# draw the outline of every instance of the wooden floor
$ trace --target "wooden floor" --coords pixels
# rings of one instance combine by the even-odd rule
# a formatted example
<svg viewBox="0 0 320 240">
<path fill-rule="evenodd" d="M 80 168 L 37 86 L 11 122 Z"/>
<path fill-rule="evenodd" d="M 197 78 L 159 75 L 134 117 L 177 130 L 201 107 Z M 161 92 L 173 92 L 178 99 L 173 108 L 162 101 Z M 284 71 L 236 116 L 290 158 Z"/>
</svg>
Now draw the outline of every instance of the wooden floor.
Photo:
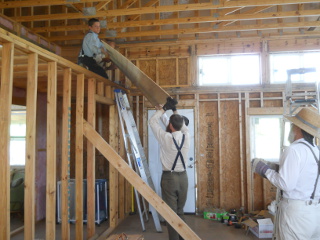
<svg viewBox="0 0 320 240">
<path fill-rule="evenodd" d="M 228 226 L 225 224 L 215 221 L 205 219 L 201 216 L 190 215 L 186 215 L 186 221 L 189 226 L 196 232 L 201 239 L 206 240 L 210 240 L 214 239 L 221 240 L 255 240 L 259 239 L 250 232 L 248 233 L 243 229 L 238 229 L 232 226 Z M 143 233 L 140 220 L 139 215 L 130 215 L 114 230 L 112 234 L 119 234 L 124 233 L 128 235 L 133 234 L 142 234 L 145 240 L 163 240 L 168 239 L 167 229 L 164 223 L 161 223 L 163 231 L 162 233 L 158 233 L 155 228 L 151 214 L 149 220 L 149 221 L 145 223 L 146 232 Z M 36 240 L 45 240 L 45 222 L 39 222 L 36 227 Z M 101 234 L 107 229 L 109 225 L 108 221 L 100 223 L 100 226 L 96 226 L 96 230 L 97 234 Z M 11 237 L 11 239 L 16 240 L 23 240 L 23 232 Z M 56 239 L 61 239 L 60 225 L 57 223 L 56 235 Z M 74 226 L 75 225 L 71 224 L 71 239 L 75 239 L 74 236 Z M 86 239 L 86 233 L 84 233 L 84 239 Z"/>
</svg>

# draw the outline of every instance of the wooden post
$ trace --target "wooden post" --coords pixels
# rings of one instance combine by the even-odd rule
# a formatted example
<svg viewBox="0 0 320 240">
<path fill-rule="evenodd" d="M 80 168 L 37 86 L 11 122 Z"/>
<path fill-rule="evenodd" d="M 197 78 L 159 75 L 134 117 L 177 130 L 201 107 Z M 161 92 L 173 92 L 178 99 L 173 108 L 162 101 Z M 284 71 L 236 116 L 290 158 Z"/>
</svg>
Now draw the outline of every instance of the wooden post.
<svg viewBox="0 0 320 240">
<path fill-rule="evenodd" d="M 220 93 L 218 93 L 218 120 L 219 136 L 218 134 L 219 140 L 219 147 L 218 145 L 219 153 L 219 194 L 219 206 L 222 207 L 223 201 L 223 188 L 222 181 L 223 177 L 222 162 L 221 145 L 222 147 L 221 130 L 221 108 Z"/>
<path fill-rule="evenodd" d="M 245 93 L 245 114 L 246 138 L 246 165 L 247 185 L 247 197 L 248 211 L 252 211 L 253 209 L 253 193 L 254 189 L 253 178 L 253 174 L 251 170 L 251 163 L 250 144 L 250 116 L 248 115 L 249 101 L 249 93 Z"/>
<path fill-rule="evenodd" d="M 87 140 L 87 228 L 88 232 L 87 237 L 88 238 L 92 237 L 95 233 L 95 177 L 95 149 L 91 142 Z M 95 79 L 91 78 L 88 81 L 88 102 L 87 119 L 89 124 L 95 129 L 96 111 L 95 92 L 96 94 L 96 83 Z"/>
<path fill-rule="evenodd" d="M 245 196 L 244 185 L 244 168 L 243 149 L 243 128 L 242 123 L 243 125 L 242 116 L 242 105 L 241 92 L 238 93 L 239 101 L 238 99 L 239 107 L 239 140 L 240 158 L 240 178 L 241 176 L 240 185 L 241 189 L 240 193 L 241 197 L 241 206 L 244 206 L 245 201 L 244 200 Z"/>
<path fill-rule="evenodd" d="M 47 155 L 46 188 L 46 239 L 55 239 L 56 215 L 56 151 L 56 119 L 57 97 L 57 62 L 48 62 L 48 76 L 47 99 Z"/>
<path fill-rule="evenodd" d="M 109 199 L 110 223 L 110 227 L 116 227 L 118 223 L 118 173 L 116 169 L 110 163 L 109 168 Z M 115 105 L 111 105 L 113 106 L 109 106 L 109 143 L 115 150 L 117 146 L 117 128 L 116 119 L 118 119 L 116 107 Z M 111 87 L 106 95 L 111 96 L 109 97 L 114 96 L 113 92 L 111 92 Z"/>
<path fill-rule="evenodd" d="M 1 77 L 0 100 L 0 114 L 1 112 L 0 122 L 0 188 L 0 239 L 6 240 L 10 239 L 10 187 L 9 189 L 10 181 L 10 167 L 9 163 L 10 159 L 10 130 L 11 112 L 13 81 L 13 57 L 14 43 L 4 43 L 2 50 L 2 62 Z"/>
<path fill-rule="evenodd" d="M 76 203 L 75 207 L 76 209 L 76 226 L 75 239 L 79 240 L 83 240 L 83 115 L 84 93 L 84 74 L 77 74 L 77 88 L 76 93 L 77 91 L 76 108 L 76 137 L 75 142 L 76 140 L 75 163 L 75 171 Z"/>
<path fill-rule="evenodd" d="M 24 227 L 25 225 L 24 238 L 27 240 L 33 240 L 35 237 L 35 171 L 36 151 L 35 153 L 36 145 L 36 123 L 37 101 L 37 93 L 38 71 L 38 54 L 34 53 L 28 55 L 28 78 L 26 106 L 27 106 L 26 117 L 26 152 L 25 175 L 25 187 L 24 210 Z"/>
<path fill-rule="evenodd" d="M 66 240 L 70 240 L 70 232 L 69 215 L 70 201 L 69 203 L 70 195 L 70 190 L 69 186 L 70 178 L 70 151 L 71 117 L 71 72 L 71 68 L 65 68 L 63 78 L 63 96 L 62 119 L 62 148 L 61 184 L 61 235 L 62 239 Z"/>
</svg>

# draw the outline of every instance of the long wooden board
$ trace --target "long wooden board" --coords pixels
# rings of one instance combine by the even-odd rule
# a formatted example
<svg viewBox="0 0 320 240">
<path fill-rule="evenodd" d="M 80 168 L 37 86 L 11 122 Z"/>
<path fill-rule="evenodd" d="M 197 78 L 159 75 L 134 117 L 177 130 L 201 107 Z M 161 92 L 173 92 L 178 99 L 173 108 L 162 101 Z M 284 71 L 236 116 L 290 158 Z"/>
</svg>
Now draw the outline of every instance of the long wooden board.
<svg viewBox="0 0 320 240">
<path fill-rule="evenodd" d="M 150 102 L 154 106 L 161 104 L 164 105 L 167 99 L 170 95 L 165 91 L 156 83 L 136 66 L 128 59 L 119 52 L 106 43 L 102 41 L 108 52 L 112 61 L 125 75 L 143 94 Z"/>
<path fill-rule="evenodd" d="M 84 124 L 83 125 L 84 135 L 105 158 L 109 161 L 111 165 L 119 171 L 128 181 L 133 187 L 137 189 L 142 196 L 147 200 L 172 227 L 185 239 L 200 240 L 199 236 L 167 205 L 141 178 L 117 153 L 93 128 L 89 123 L 83 120 Z"/>
</svg>

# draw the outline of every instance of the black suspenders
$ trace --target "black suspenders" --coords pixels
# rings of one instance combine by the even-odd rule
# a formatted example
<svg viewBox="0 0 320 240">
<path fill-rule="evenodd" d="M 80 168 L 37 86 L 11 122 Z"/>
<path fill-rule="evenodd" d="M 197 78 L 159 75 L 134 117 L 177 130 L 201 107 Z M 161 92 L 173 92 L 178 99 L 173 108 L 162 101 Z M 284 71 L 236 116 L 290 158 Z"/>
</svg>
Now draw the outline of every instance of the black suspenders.
<svg viewBox="0 0 320 240">
<path fill-rule="evenodd" d="M 320 161 L 319 161 L 320 159 L 317 159 L 316 155 L 315 154 L 309 145 L 303 142 L 299 142 L 302 144 L 306 145 L 311 151 L 313 155 L 318 166 L 318 172 L 317 177 L 315 183 L 314 189 L 312 193 L 310 198 L 313 199 L 314 199 L 315 193 L 317 186 L 320 173 Z"/>
<path fill-rule="evenodd" d="M 173 165 L 171 171 L 174 171 L 178 158 L 180 157 L 183 165 L 184 169 L 186 169 L 184 160 L 183 156 L 181 152 L 181 150 L 183 146 L 185 138 L 185 136 L 183 133 L 182 141 L 180 147 L 178 145 L 175 139 L 174 138 L 173 136 L 172 139 L 173 137 L 173 141 L 178 151 L 178 152 Z"/>
</svg>

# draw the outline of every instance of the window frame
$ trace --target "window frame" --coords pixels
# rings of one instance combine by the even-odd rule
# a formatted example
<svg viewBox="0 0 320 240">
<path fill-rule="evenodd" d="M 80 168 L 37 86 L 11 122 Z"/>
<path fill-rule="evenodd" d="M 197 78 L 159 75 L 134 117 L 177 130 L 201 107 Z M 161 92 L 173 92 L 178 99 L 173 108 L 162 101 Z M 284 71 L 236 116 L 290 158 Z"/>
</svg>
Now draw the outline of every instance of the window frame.
<svg viewBox="0 0 320 240">
<path fill-rule="evenodd" d="M 320 57 L 320 51 L 314 51 L 316 50 L 312 51 L 291 51 L 271 52 L 269 53 L 268 57 L 269 65 L 268 63 L 269 69 L 269 81 L 271 85 L 281 84 L 285 84 L 288 78 L 287 73 L 286 71 L 290 69 L 305 68 L 310 68 L 315 66 L 306 66 L 306 61 L 305 61 L 303 56 L 307 54 L 319 54 Z M 273 63 L 273 56 L 280 55 L 291 55 L 291 57 L 296 54 L 299 60 L 299 64 L 297 67 L 287 68 L 285 71 L 285 75 L 283 72 L 284 78 L 283 76 L 283 81 L 277 81 L 274 76 L 274 71 L 277 70 L 272 67 L 277 63 Z M 292 83 L 304 84 L 309 83 L 314 83 L 320 76 L 320 66 L 319 66 L 316 73 L 315 74 L 315 81 L 307 81 L 303 78 L 305 78 L 305 74 L 300 74 L 292 75 L 291 78 Z M 295 79 L 299 78 L 299 80 Z"/>
<path fill-rule="evenodd" d="M 258 53 L 250 53 L 230 54 L 226 54 L 206 55 L 201 55 L 197 57 L 197 85 L 201 87 L 220 86 L 244 86 L 261 85 L 262 83 L 262 66 L 261 53 L 257 52 Z M 258 63 L 258 81 L 255 83 L 242 83 L 231 81 L 233 80 L 232 75 L 232 58 L 234 57 L 245 56 L 249 56 L 249 55 L 253 56 L 257 56 L 259 62 Z M 201 83 L 201 75 L 203 70 L 200 65 L 201 63 L 201 59 L 210 58 L 222 58 L 225 57 L 227 62 L 228 62 L 226 68 L 228 73 L 228 78 L 227 82 L 221 83 L 223 82 L 215 83 L 213 82 L 205 84 Z M 251 65 L 250 65 L 249 69 L 252 69 Z"/>
</svg>

